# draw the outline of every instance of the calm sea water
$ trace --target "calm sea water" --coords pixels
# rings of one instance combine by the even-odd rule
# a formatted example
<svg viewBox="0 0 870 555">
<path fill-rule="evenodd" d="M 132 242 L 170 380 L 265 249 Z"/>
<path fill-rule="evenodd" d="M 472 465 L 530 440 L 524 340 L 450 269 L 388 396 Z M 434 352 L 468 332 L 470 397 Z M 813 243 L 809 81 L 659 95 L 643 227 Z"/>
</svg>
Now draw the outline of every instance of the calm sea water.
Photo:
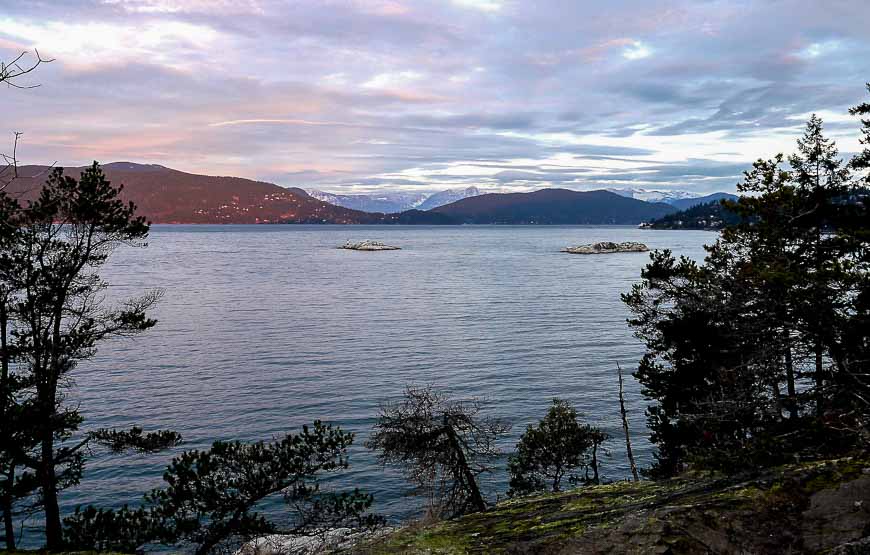
<svg viewBox="0 0 870 555">
<path fill-rule="evenodd" d="M 140 338 L 114 341 L 102 347 L 97 357 L 79 367 L 75 394 L 90 428 L 141 425 L 147 429 L 168 428 L 182 432 L 186 443 L 174 451 L 155 455 L 118 456 L 98 453 L 89 461 L 83 484 L 62 496 L 67 511 L 79 503 L 109 506 L 139 502 L 142 492 L 161 484 L 162 471 L 173 454 L 220 439 L 267 440 L 320 418 L 358 433 L 345 483 L 362 487 L 376 496 L 378 510 L 396 519 L 413 516 L 416 506 L 398 472 L 383 469 L 363 446 L 381 402 L 398 399 L 407 384 L 432 384 L 455 395 L 486 397 L 487 413 L 508 419 L 514 427 L 501 446 L 509 451 L 527 424 L 542 417 L 554 396 L 572 401 L 587 419 L 614 435 L 601 468 L 609 480 L 628 476 L 617 399 L 616 362 L 632 372 L 643 349 L 624 323 L 627 313 L 618 296 L 637 281 L 647 254 L 584 256 L 559 253 L 565 246 L 598 241 L 637 241 L 697 258 L 703 257 L 703 245 L 716 239 L 711 233 L 638 230 L 630 227 L 553 227 L 467 226 L 457 227 L 335 226 L 153 226 L 148 248 L 118 250 L 105 272 L 113 297 L 131 296 L 151 288 L 162 288 L 164 296 L 155 312 L 160 324 Z M 627 402 L 639 465 L 651 460 L 638 384 L 628 377 Z M 401 246 L 402 251 L 358 253 L 334 248 L 348 240 L 374 239 Z M 493 494 L 507 490 L 503 470 L 487 484 Z"/>
</svg>

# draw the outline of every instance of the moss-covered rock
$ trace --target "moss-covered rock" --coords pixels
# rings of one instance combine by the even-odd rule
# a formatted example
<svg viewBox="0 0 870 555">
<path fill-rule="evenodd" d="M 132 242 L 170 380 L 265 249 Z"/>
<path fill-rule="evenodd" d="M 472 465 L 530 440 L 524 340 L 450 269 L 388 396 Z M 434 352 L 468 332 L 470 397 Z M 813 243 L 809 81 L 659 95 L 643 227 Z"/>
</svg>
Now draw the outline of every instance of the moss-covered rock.
<svg viewBox="0 0 870 555">
<path fill-rule="evenodd" d="M 585 553 L 593 554 L 626 553 L 823 553 L 870 535 L 870 458 L 858 457 L 830 461 L 791 465 L 748 476 L 730 477 L 684 478 L 658 482 L 617 483 L 507 501 L 486 512 L 427 526 L 413 526 L 398 530 L 375 543 L 355 547 L 356 553 L 456 554 L 501 553 Z"/>
</svg>

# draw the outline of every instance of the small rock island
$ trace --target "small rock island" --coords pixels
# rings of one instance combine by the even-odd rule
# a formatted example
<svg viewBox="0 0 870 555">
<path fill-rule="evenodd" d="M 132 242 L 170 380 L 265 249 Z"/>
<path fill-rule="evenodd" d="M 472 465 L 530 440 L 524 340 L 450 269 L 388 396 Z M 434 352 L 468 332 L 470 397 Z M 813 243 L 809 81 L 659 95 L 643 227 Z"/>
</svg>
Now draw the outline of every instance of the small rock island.
<svg viewBox="0 0 870 555">
<path fill-rule="evenodd" d="M 632 252 L 646 252 L 650 250 L 645 244 L 637 242 L 624 242 L 620 243 L 610 242 L 599 242 L 592 244 L 588 244 L 565 248 L 562 252 L 574 254 L 602 254 Z"/>
<path fill-rule="evenodd" d="M 343 245 L 338 248 L 342 249 L 364 251 L 402 250 L 400 247 L 388 245 L 377 241 L 366 240 L 364 241 L 355 243 L 348 241 Z"/>
</svg>

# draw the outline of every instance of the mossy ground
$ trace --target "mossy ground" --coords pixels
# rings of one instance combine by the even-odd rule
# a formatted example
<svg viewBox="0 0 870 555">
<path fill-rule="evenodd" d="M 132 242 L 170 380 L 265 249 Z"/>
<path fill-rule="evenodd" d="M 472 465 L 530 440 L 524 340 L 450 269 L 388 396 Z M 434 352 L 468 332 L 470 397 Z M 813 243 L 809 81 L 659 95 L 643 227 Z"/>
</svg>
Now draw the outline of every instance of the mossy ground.
<svg viewBox="0 0 870 555">
<path fill-rule="evenodd" d="M 356 547 L 356 553 L 457 554 L 521 553 L 588 552 L 581 547 L 589 542 L 596 548 L 592 552 L 646 552 L 653 544 L 671 553 L 718 552 L 716 546 L 742 545 L 753 536 L 775 536 L 770 548 L 793 548 L 793 552 L 804 552 L 799 534 L 788 534 L 790 527 L 801 526 L 799 519 L 813 495 L 867 475 L 870 459 L 861 457 L 785 466 L 751 476 L 683 478 L 657 482 L 621 482 L 511 500 L 501 503 L 488 511 L 441 523 L 405 527 L 375 543 Z M 624 537 L 633 545 L 617 546 L 609 551 L 598 546 Z M 769 552 L 763 537 L 757 552 Z"/>
</svg>

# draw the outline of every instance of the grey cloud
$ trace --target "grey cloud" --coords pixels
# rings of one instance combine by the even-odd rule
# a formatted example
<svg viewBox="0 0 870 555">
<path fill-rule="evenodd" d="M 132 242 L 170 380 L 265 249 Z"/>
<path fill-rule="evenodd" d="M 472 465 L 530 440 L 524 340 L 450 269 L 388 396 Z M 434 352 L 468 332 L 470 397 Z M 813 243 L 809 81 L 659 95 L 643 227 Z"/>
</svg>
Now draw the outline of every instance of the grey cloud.
<svg viewBox="0 0 870 555">
<path fill-rule="evenodd" d="M 784 87 L 772 85 L 743 90 L 733 94 L 719 104 L 718 108 L 711 114 L 704 117 L 689 118 L 674 124 L 661 127 L 651 132 L 651 135 L 664 136 L 715 131 L 725 131 L 734 135 L 763 130 L 797 127 L 803 123 L 799 120 L 795 120 L 793 116 L 816 110 L 821 106 L 835 105 L 844 113 L 846 103 L 837 87 L 803 86 Z"/>
<path fill-rule="evenodd" d="M 214 42 L 199 43 L 193 34 L 142 47 L 154 52 L 88 65 L 86 52 L 74 60 L 62 58 L 38 72 L 41 89 L 0 92 L 7 109 L 4 129 L 25 131 L 23 151 L 28 160 L 73 163 L 124 158 L 173 166 L 190 171 L 272 177 L 281 184 L 328 183 L 341 187 L 425 187 L 440 183 L 484 183 L 492 187 L 567 186 L 586 189 L 600 183 L 638 183 L 665 187 L 732 188 L 742 166 L 717 160 L 771 155 L 741 151 L 738 140 L 800 131 L 798 115 L 814 111 L 841 112 L 863 98 L 863 82 L 870 78 L 870 5 L 860 0 L 825 3 L 796 0 L 724 2 L 617 0 L 610 2 L 505 2 L 502 9 L 491 14 L 436 0 L 367 2 L 263 0 L 253 3 L 189 3 L 179 11 L 143 11 L 149 0 L 106 2 L 99 0 L 7 2 L 2 14 L 19 24 L 0 30 L 0 56 L 8 59 L 18 45 L 41 46 L 24 37 L 30 27 L 50 33 L 54 25 L 194 24 L 214 32 Z M 725 132 L 722 142 L 697 160 L 661 164 L 660 148 L 631 144 L 637 134 L 666 138 L 713 131 Z M 469 176 L 458 168 L 471 164 L 490 170 L 489 176 Z M 641 44 L 648 57 L 625 57 L 626 49 Z M 827 129 L 847 133 L 850 124 L 832 121 Z M 606 136 L 620 145 L 597 145 L 594 136 Z M 405 171 L 413 178 L 390 178 Z M 553 167 L 554 156 L 567 167 Z"/>
<path fill-rule="evenodd" d="M 552 151 L 572 153 L 585 156 L 592 156 L 607 157 L 620 156 L 624 157 L 631 156 L 647 156 L 654 155 L 656 151 L 651 149 L 634 147 L 627 147 L 604 145 L 584 144 L 582 145 L 571 145 L 556 147 L 552 147 Z"/>
<path fill-rule="evenodd" d="M 502 183 L 523 182 L 546 182 L 550 183 L 559 182 L 571 182 L 576 181 L 578 174 L 577 172 L 568 173 L 556 172 L 537 173 L 520 171 L 503 171 L 494 175 L 495 179 Z"/>
</svg>

